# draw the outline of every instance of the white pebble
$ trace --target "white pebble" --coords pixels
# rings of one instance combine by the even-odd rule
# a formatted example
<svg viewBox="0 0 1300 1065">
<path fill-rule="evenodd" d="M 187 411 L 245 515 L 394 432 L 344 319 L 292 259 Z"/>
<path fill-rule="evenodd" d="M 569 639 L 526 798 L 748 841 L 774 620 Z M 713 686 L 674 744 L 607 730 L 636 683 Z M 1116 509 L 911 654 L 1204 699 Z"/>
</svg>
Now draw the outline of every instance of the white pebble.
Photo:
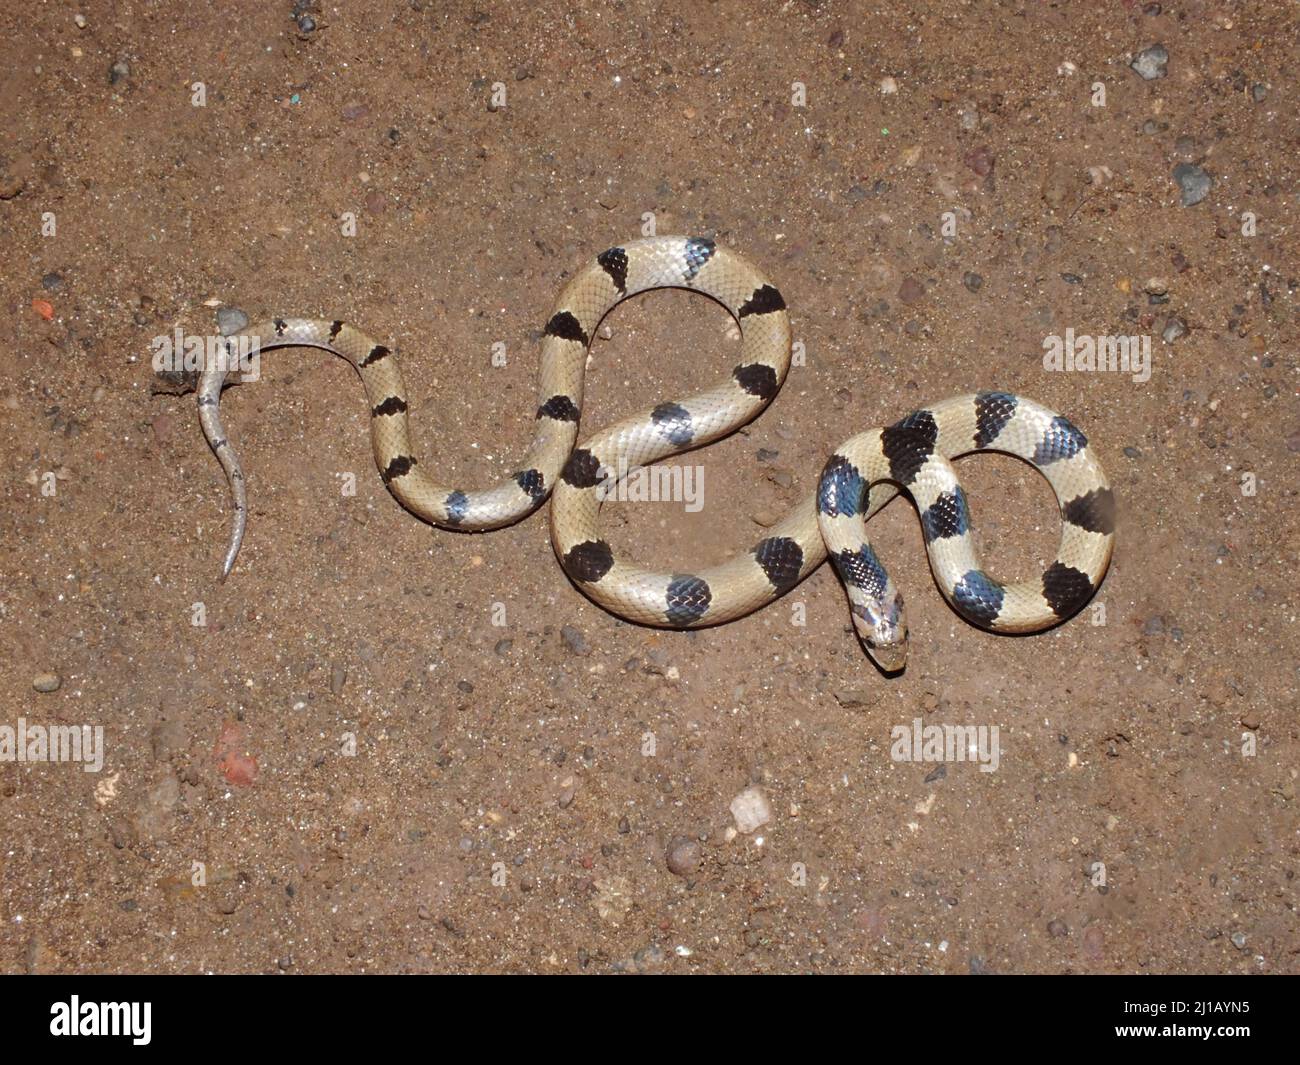
<svg viewBox="0 0 1300 1065">
<path fill-rule="evenodd" d="M 879 84 L 879 91 L 886 96 L 898 93 L 898 85 L 896 81 L 893 77 L 886 76 L 882 78 Z"/>
<path fill-rule="evenodd" d="M 740 833 L 748 834 L 769 823 L 772 818 L 772 811 L 766 796 L 760 788 L 750 787 L 738 794 L 731 802 L 730 809 L 736 823 L 736 827 Z"/>
</svg>

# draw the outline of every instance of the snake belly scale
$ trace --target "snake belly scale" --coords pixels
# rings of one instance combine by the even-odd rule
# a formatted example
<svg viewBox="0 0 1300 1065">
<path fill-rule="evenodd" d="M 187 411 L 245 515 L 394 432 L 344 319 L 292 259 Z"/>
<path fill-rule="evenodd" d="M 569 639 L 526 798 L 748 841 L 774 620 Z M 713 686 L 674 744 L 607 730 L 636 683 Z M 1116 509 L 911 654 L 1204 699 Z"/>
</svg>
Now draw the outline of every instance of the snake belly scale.
<svg viewBox="0 0 1300 1065">
<path fill-rule="evenodd" d="M 535 428 L 531 446 L 513 474 L 495 486 L 477 490 L 439 485 L 412 451 L 405 384 L 393 352 L 343 321 L 283 317 L 242 331 L 255 347 L 314 346 L 335 352 L 358 369 L 369 402 L 372 449 L 382 478 L 393 495 L 414 515 L 449 530 L 480 531 L 515 523 L 551 497 L 551 539 L 564 571 L 585 594 L 620 618 L 647 625 L 687 629 L 733 620 L 761 608 L 794 587 L 829 556 L 847 591 L 854 625 L 866 649 L 884 670 L 898 670 L 905 662 L 907 632 L 901 597 L 866 537 L 865 522 L 902 488 L 918 505 L 931 569 L 946 599 L 967 621 L 998 632 L 1037 632 L 1071 616 L 1092 596 L 1105 575 L 1114 543 L 1114 500 L 1102 467 L 1083 433 L 1061 416 L 1011 392 L 987 392 L 949 399 L 846 441 L 827 460 L 816 491 L 803 499 L 756 543 L 719 566 L 697 571 L 653 572 L 617 556 L 601 535 L 598 511 L 618 476 L 721 438 L 755 417 L 775 397 L 790 367 L 792 328 L 780 290 L 745 261 L 707 238 L 649 237 L 604 251 L 566 284 L 544 329 Z M 628 296 L 661 287 L 687 288 L 710 296 L 728 310 L 741 330 L 740 360 L 727 380 L 712 388 L 630 416 L 577 445 L 587 354 L 593 334 L 608 311 Z M 1057 558 L 1037 580 L 1005 585 L 985 573 L 974 550 L 968 504 L 949 459 L 979 449 L 1008 452 L 1032 464 L 1049 480 L 1060 505 L 1063 530 Z M 229 368 L 206 365 L 198 384 L 199 421 L 229 480 L 235 515 L 221 575 L 231 573 L 248 520 L 245 477 L 220 420 L 219 401 Z"/>
</svg>

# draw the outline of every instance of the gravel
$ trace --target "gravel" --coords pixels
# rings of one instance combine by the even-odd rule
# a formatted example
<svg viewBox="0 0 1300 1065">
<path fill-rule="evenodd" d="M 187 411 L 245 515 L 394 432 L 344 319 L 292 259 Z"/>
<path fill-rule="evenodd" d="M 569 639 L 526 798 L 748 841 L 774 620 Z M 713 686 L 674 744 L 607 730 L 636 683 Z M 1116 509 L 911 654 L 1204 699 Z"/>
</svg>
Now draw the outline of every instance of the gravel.
<svg viewBox="0 0 1300 1065">
<path fill-rule="evenodd" d="M 563 625 L 560 635 L 565 646 L 571 653 L 581 656 L 591 655 L 591 649 L 589 642 L 582 631 L 571 625 Z"/>
<path fill-rule="evenodd" d="M 690 876 L 698 869 L 702 855 L 700 846 L 697 842 L 686 837 L 675 837 L 669 844 L 666 855 L 666 863 L 669 870 L 677 876 L 684 877 Z"/>
<path fill-rule="evenodd" d="M 43 693 L 51 693 L 56 691 L 62 686 L 62 677 L 56 672 L 43 672 L 33 676 L 32 685 L 35 691 Z"/>
<path fill-rule="evenodd" d="M 222 336 L 232 336 L 248 326 L 250 320 L 247 314 L 239 308 L 223 306 L 217 309 L 216 314 L 218 330 Z"/>
<path fill-rule="evenodd" d="M 1194 206 L 1204 200 L 1213 185 L 1213 178 L 1200 167 L 1189 163 L 1180 163 L 1173 169 L 1173 179 L 1178 185 L 1181 191 L 1181 202 L 1184 207 Z"/>
<path fill-rule="evenodd" d="M 772 820 L 772 810 L 764 792 L 759 787 L 750 787 L 737 794 L 730 804 L 730 810 L 735 820 L 737 830 L 748 835 Z"/>
<path fill-rule="evenodd" d="M 1165 77 L 1167 73 L 1166 68 L 1169 57 L 1167 49 L 1161 44 L 1155 44 L 1139 52 L 1130 63 L 1130 67 L 1145 80 L 1153 80 Z"/>
</svg>

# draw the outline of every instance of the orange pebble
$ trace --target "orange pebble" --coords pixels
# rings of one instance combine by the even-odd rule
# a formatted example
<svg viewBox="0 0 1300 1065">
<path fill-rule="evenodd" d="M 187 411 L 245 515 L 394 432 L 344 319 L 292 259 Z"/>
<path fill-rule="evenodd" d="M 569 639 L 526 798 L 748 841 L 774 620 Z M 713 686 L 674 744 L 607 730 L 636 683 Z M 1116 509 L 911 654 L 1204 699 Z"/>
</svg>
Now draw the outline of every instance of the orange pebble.
<svg viewBox="0 0 1300 1065">
<path fill-rule="evenodd" d="M 48 321 L 52 320 L 54 316 L 54 307 L 49 301 L 38 298 L 32 300 L 31 305 L 34 310 L 43 318 Z"/>
</svg>

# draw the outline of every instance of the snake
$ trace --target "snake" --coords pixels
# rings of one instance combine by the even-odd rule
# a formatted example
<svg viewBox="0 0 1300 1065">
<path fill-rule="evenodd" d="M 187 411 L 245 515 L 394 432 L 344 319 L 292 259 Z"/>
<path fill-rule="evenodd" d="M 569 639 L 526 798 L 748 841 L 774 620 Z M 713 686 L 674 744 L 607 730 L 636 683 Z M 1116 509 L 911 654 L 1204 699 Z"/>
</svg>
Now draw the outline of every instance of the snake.
<svg viewBox="0 0 1300 1065">
<path fill-rule="evenodd" d="M 279 317 L 223 338 L 228 353 L 240 338 L 250 352 L 286 346 L 311 346 L 333 352 L 357 368 L 370 408 L 370 443 L 383 482 L 400 504 L 426 522 L 451 531 L 486 531 L 519 522 L 551 496 L 550 537 L 562 570 L 581 592 L 617 617 L 647 626 L 688 629 L 728 622 L 757 611 L 790 591 L 829 557 L 848 597 L 853 629 L 869 657 L 887 674 L 906 667 L 908 631 L 902 597 L 867 537 L 866 521 L 899 493 L 910 496 L 919 513 L 931 573 L 952 610 L 977 627 L 1000 633 L 1038 633 L 1070 618 L 1094 595 L 1109 568 L 1115 537 L 1115 499 L 1095 450 L 1081 430 L 1060 414 L 1012 392 L 994 390 L 950 398 L 848 439 L 828 457 L 816 486 L 749 547 L 714 567 L 659 573 L 615 553 L 601 531 L 600 508 L 630 472 L 722 438 L 754 419 L 775 397 L 791 367 L 792 335 L 788 309 L 779 289 L 740 256 L 704 237 L 650 236 L 607 249 L 565 283 L 541 336 L 538 401 L 531 444 L 513 473 L 493 486 L 475 489 L 440 484 L 414 453 L 409 428 L 407 391 L 395 352 L 342 320 Z M 728 311 L 740 333 L 739 361 L 725 381 L 684 399 L 660 402 L 577 443 L 589 347 L 602 319 L 623 299 L 658 288 L 684 288 L 710 297 Z M 950 460 L 983 450 L 1011 454 L 1034 466 L 1049 482 L 1059 505 L 1062 529 L 1057 557 L 1037 579 L 1003 583 L 984 570 L 973 540 L 970 506 Z M 198 375 L 197 402 L 201 427 L 227 477 L 234 515 L 220 576 L 229 577 L 244 538 L 248 512 L 245 474 L 220 419 L 220 400 L 231 363 L 211 359 Z"/>
</svg>

